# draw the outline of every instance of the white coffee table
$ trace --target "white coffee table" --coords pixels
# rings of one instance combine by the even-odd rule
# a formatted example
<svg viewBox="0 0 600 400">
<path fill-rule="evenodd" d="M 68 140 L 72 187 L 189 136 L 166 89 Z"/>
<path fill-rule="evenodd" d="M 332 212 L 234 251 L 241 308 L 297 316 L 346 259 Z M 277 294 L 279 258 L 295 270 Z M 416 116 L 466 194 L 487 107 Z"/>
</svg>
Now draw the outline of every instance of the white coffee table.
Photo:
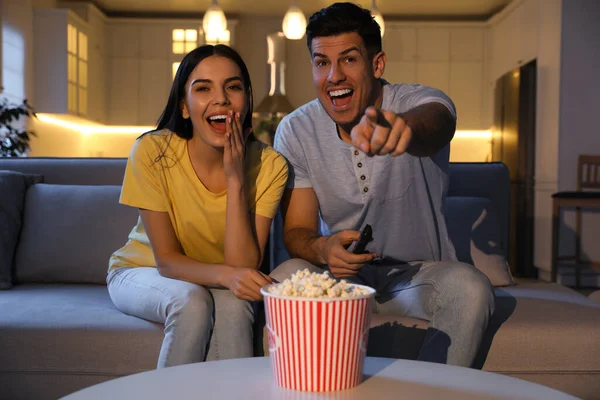
<svg viewBox="0 0 600 400">
<path fill-rule="evenodd" d="M 528 399 L 563 400 L 576 398 L 547 387 L 507 376 L 466 368 L 414 361 L 367 357 L 365 364 L 365 381 L 355 388 L 339 392 L 309 393 L 280 388 L 275 383 L 268 357 L 239 359 L 191 364 L 140 373 L 109 381 L 81 390 L 63 398 L 65 400 L 128 399 L 158 400 L 173 399 L 273 399 L 294 400 L 317 399 L 365 399 L 369 400 L 384 399 L 458 399 L 462 400 L 477 399 Z"/>
</svg>

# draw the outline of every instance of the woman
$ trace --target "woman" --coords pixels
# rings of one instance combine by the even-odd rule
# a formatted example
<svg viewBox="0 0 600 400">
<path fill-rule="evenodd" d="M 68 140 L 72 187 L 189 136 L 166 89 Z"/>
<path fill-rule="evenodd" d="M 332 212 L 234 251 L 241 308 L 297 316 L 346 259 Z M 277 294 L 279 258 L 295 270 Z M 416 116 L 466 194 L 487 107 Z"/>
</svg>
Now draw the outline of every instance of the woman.
<svg viewBox="0 0 600 400">
<path fill-rule="evenodd" d="M 255 140 L 247 140 L 251 132 L 252 88 L 247 68 L 240 56 L 232 49 L 223 45 L 198 47 L 184 58 L 176 74 L 167 105 L 159 121 L 157 130 L 145 134 L 136 140 L 127 163 L 120 203 L 139 208 L 140 217 L 124 247 L 115 252 L 110 259 L 107 281 L 109 293 L 115 306 L 124 313 L 164 324 L 164 338 L 158 361 L 158 368 L 213 359 L 248 357 L 253 355 L 253 310 L 250 301 L 261 300 L 260 288 L 273 281 L 259 271 L 272 220 L 276 213 L 287 178 L 286 160 L 271 148 Z"/>
</svg>

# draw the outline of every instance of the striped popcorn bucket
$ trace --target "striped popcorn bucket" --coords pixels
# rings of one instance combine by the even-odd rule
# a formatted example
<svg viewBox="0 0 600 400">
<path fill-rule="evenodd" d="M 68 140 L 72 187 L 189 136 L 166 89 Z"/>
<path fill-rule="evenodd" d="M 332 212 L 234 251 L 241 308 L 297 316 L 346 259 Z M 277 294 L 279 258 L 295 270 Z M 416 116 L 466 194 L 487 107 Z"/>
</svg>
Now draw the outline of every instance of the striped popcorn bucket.
<svg viewBox="0 0 600 400">
<path fill-rule="evenodd" d="M 344 390 L 358 385 L 363 379 L 363 367 L 366 351 L 373 299 L 375 291 L 370 287 L 362 286 L 370 294 L 348 298 L 305 298 L 280 296 L 269 293 L 266 287 L 261 290 L 265 300 L 266 322 L 271 363 L 275 379 L 279 386 L 296 390 L 318 392 Z"/>
</svg>

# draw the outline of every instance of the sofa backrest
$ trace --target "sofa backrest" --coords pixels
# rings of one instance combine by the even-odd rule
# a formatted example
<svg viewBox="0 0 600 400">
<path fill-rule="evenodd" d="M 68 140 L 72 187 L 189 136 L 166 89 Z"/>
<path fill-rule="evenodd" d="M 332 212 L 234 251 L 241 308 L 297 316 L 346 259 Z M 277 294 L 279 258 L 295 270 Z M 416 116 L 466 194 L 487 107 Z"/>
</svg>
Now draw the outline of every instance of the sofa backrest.
<svg viewBox="0 0 600 400">
<path fill-rule="evenodd" d="M 94 245 L 94 251 L 78 253 L 79 261 L 85 263 L 85 257 L 89 256 L 89 265 L 77 267 L 72 262 L 69 268 L 54 270 L 52 280 L 70 282 L 79 280 L 88 283 L 103 283 L 110 254 L 126 241 L 138 211 L 118 204 L 118 188 L 106 188 L 101 197 L 110 199 L 110 206 L 100 207 L 91 200 L 92 190 L 85 190 L 84 186 L 121 186 L 126 164 L 126 158 L 0 158 L 0 170 L 5 169 L 44 175 L 44 184 L 67 185 L 78 185 L 70 192 L 78 194 L 80 200 L 88 196 L 90 203 L 72 200 L 69 206 L 81 216 L 90 214 L 97 225 L 87 226 L 86 231 L 92 229 L 93 235 L 73 236 L 69 229 L 63 230 L 70 233 L 64 240 L 78 240 L 76 245 L 81 250 Z M 448 195 L 453 201 L 447 201 L 446 213 L 460 217 L 448 222 L 451 239 L 457 242 L 460 229 L 452 229 L 461 225 L 461 218 L 469 217 L 463 208 L 484 204 L 484 200 L 491 204 L 495 214 L 492 228 L 498 243 L 494 250 L 507 257 L 508 250 L 510 186 L 508 168 L 503 163 L 450 163 L 450 179 Z M 277 215 L 271 230 L 270 251 L 270 264 L 272 269 L 289 258 L 282 239 L 282 224 L 281 215 Z M 31 227 L 43 222 L 45 217 L 62 215 L 67 220 L 70 214 L 60 201 L 53 201 L 57 209 L 52 211 L 50 206 L 43 210 L 38 208 L 35 214 L 36 222 L 27 217 L 33 218 L 32 211 L 25 210 L 24 222 Z M 35 266 L 26 267 L 22 266 L 28 259 L 22 249 L 17 249 L 21 263 L 16 276 L 25 281 L 38 281 L 43 271 Z M 68 198 L 68 188 L 53 191 L 48 188 L 34 192 L 36 197 L 29 200 L 40 201 L 40 196 L 52 193 L 57 199 Z M 94 271 L 81 271 L 74 273 L 72 268 L 90 268 Z M 479 242 L 489 242 L 488 236 L 481 236 Z M 477 230 L 470 231 L 470 224 L 468 234 L 479 235 Z M 89 213 L 85 214 L 85 207 L 90 207 Z M 109 218 L 111 214 L 120 218 Z M 478 237 L 471 237 L 476 243 Z M 100 226 L 108 222 L 110 226 Z M 111 237 L 107 237 L 108 232 L 112 232 Z M 22 233 L 30 232 L 24 228 Z M 471 217 L 478 219 L 478 214 Z"/>
<path fill-rule="evenodd" d="M 11 170 L 31 174 L 41 174 L 44 178 L 44 183 L 48 184 L 83 185 L 122 185 L 127 158 L 57 158 L 27 157 L 25 158 L 0 158 L 0 170 Z"/>
<path fill-rule="evenodd" d="M 110 255 L 126 242 L 128 235 L 135 223 L 138 214 L 136 209 L 118 204 L 127 158 L 58 158 L 30 157 L 25 158 L 0 158 L 0 170 L 9 170 L 42 175 L 44 184 L 31 186 L 26 196 L 21 234 L 15 256 L 15 274 L 17 282 L 50 282 L 104 284 Z"/>
<path fill-rule="evenodd" d="M 508 257 L 509 228 L 510 212 L 510 179 L 508 167 L 504 163 L 498 162 L 490 163 L 450 163 L 449 184 L 448 197 L 477 197 L 489 199 L 494 205 L 497 211 L 498 227 L 498 235 L 501 239 L 505 250 L 505 257 Z"/>
<path fill-rule="evenodd" d="M 20 239 L 17 246 L 14 263 L 16 282 L 75 283 L 104 284 L 106 279 L 109 259 L 112 253 L 126 243 L 128 235 L 138 218 L 138 209 L 119 204 L 121 185 L 83 185 L 37 184 L 29 188 L 26 195 Z"/>
</svg>

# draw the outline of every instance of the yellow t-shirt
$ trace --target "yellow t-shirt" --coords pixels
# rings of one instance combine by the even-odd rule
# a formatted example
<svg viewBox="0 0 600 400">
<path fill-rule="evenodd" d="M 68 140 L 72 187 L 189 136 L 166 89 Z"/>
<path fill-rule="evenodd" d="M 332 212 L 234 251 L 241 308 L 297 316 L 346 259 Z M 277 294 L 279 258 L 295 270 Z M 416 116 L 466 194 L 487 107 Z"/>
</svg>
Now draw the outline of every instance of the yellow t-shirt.
<svg viewBox="0 0 600 400">
<path fill-rule="evenodd" d="M 134 207 L 168 213 L 177 237 L 186 255 L 201 262 L 219 264 L 224 263 L 224 246 L 227 192 L 217 193 L 210 192 L 197 177 L 188 154 L 187 141 L 166 130 L 146 134 L 135 142 L 127 163 L 120 199 L 120 203 Z M 256 140 L 248 144 L 245 162 L 248 207 L 251 212 L 269 218 L 274 218 L 287 180 L 288 170 L 286 159 L 273 149 Z M 157 265 L 140 217 L 131 232 L 127 244 L 112 255 L 109 262 L 109 269 L 125 266 L 132 267 L 146 266 L 151 268 Z M 157 157 L 164 152 L 164 156 L 156 163 Z"/>
</svg>

